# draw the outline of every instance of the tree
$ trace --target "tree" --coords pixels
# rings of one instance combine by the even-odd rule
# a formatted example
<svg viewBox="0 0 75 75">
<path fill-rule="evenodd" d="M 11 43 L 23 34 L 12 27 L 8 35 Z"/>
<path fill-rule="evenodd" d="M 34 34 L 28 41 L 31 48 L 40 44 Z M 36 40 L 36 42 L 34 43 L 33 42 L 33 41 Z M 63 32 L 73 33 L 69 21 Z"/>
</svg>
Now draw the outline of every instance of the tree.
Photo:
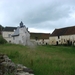
<svg viewBox="0 0 75 75">
<path fill-rule="evenodd" d="M 4 28 L 1 24 L 0 27 L 0 35 L 1 33 Z"/>
<path fill-rule="evenodd" d="M 0 44 L 3 44 L 8 42 L 2 37 L 2 36 L 1 34 L 0 37 Z"/>
<path fill-rule="evenodd" d="M 1 32 L 4 28 L 1 24 L 0 26 L 0 30 Z"/>
</svg>

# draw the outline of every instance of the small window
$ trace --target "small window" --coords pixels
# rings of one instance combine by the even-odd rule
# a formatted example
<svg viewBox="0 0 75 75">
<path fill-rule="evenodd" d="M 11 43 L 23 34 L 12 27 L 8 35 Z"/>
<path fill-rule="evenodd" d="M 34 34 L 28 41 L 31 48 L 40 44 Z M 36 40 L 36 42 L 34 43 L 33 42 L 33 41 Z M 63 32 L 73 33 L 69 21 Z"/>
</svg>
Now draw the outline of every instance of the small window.
<svg viewBox="0 0 75 75">
<path fill-rule="evenodd" d="M 60 39 L 59 42 L 61 42 Z"/>
<path fill-rule="evenodd" d="M 58 45 L 58 41 L 56 41 L 56 45 Z"/>
<path fill-rule="evenodd" d="M 65 38 L 64 41 L 65 43 Z"/>
<path fill-rule="evenodd" d="M 43 45 L 44 43 L 44 39 L 42 39 Z"/>
<path fill-rule="evenodd" d="M 38 39 L 38 37 L 35 37 L 36 42 Z"/>
<path fill-rule="evenodd" d="M 47 46 L 47 41 L 46 44 Z"/>
<path fill-rule="evenodd" d="M 8 34 L 8 37 L 11 37 L 11 34 Z"/>
<path fill-rule="evenodd" d="M 60 36 L 58 36 L 58 39 L 60 39 Z"/>
<path fill-rule="evenodd" d="M 13 37 L 13 40 L 15 40 L 15 37 Z"/>
<path fill-rule="evenodd" d="M 11 40 L 9 40 L 9 43 L 11 43 Z"/>
</svg>

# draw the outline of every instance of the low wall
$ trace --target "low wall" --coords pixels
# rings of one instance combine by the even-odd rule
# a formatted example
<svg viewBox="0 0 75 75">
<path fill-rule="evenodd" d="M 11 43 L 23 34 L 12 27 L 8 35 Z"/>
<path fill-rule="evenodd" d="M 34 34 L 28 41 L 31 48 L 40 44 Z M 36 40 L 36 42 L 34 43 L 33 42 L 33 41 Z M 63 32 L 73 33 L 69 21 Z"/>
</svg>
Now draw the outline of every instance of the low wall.
<svg viewBox="0 0 75 75">
<path fill-rule="evenodd" d="M 11 58 L 10 60 L 8 56 L 4 54 L 0 54 L 0 75 L 34 75 L 33 72 L 34 71 L 20 64 L 16 64 L 11 61 Z"/>
</svg>

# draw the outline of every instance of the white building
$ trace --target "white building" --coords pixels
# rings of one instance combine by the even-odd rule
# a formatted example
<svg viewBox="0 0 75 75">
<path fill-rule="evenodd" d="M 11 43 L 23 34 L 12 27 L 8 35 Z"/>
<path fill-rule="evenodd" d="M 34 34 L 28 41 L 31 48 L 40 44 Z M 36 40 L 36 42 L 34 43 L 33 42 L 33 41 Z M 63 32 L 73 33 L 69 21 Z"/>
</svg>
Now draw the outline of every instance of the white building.
<svg viewBox="0 0 75 75">
<path fill-rule="evenodd" d="M 32 32 L 31 34 L 30 32 L 30 37 L 31 41 L 33 41 L 37 43 L 39 45 L 45 45 L 49 44 L 49 41 L 50 33 L 36 33 Z"/>
<path fill-rule="evenodd" d="M 8 42 L 12 43 L 13 39 L 13 37 L 11 35 L 15 32 L 13 31 L 17 29 L 17 27 L 5 27 L 3 31 L 2 30 L 2 35 L 4 39 Z"/>
<path fill-rule="evenodd" d="M 72 45 L 73 44 L 74 46 L 75 42 L 75 26 L 71 26 L 73 27 L 68 27 L 57 29 L 55 29 L 49 38 L 49 44 L 52 45 L 64 44 L 68 44 Z"/>
<path fill-rule="evenodd" d="M 28 45 L 31 44 L 36 44 L 34 45 L 39 44 L 40 45 L 45 44 L 49 44 L 49 39 L 50 33 L 39 33 L 31 32 L 29 33 L 28 29 L 24 26 L 22 22 L 21 22 L 19 27 L 5 27 L 3 31 L 2 30 L 2 35 L 5 40 L 7 40 L 7 42 L 18 44 Z M 29 42 L 30 42 L 30 43 L 29 44 Z"/>
<path fill-rule="evenodd" d="M 30 34 L 28 30 L 23 24 L 21 21 L 20 26 L 21 27 L 17 27 L 17 28 L 14 32 L 12 36 L 13 38 L 13 43 L 17 44 L 28 45 L 30 44 Z"/>
</svg>

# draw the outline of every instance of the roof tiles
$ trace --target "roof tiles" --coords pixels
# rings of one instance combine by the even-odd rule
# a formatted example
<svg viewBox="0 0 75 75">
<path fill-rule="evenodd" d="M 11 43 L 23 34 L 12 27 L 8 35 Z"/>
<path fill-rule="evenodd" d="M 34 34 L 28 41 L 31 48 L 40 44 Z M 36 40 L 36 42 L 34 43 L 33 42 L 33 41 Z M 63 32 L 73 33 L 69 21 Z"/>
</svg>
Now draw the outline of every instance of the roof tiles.
<svg viewBox="0 0 75 75">
<path fill-rule="evenodd" d="M 51 35 L 52 36 L 57 36 L 64 35 L 68 35 L 75 34 L 75 26 L 71 26 L 73 27 L 64 27 L 66 28 L 55 29 Z"/>
</svg>

